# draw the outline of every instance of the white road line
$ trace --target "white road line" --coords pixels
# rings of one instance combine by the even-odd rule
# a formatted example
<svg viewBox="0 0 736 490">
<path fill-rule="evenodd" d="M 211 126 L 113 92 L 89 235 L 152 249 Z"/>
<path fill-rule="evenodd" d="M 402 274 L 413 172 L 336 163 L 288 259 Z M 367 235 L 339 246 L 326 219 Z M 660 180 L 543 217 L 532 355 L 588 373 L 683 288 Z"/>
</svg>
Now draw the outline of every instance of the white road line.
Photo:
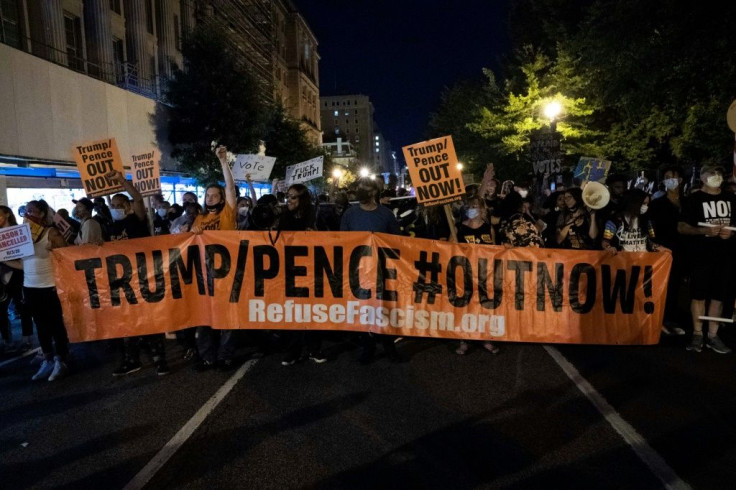
<svg viewBox="0 0 736 490">
<path fill-rule="evenodd" d="M 683 490 L 691 488 L 689 484 L 680 478 L 666 462 L 630 424 L 623 419 L 605 399 L 578 371 L 556 348 L 549 346 L 543 347 L 579 389 L 597 409 L 606 420 L 621 436 L 643 462 L 649 467 L 652 472 L 663 484 L 665 488 Z"/>
<path fill-rule="evenodd" d="M 16 361 L 37 353 L 40 352 L 40 347 L 33 349 L 25 352 L 19 356 L 0 362 L 0 367 L 10 364 Z"/>
<path fill-rule="evenodd" d="M 241 378 L 256 364 L 258 360 L 249 360 L 240 367 L 228 380 L 197 412 L 152 459 L 124 488 L 124 490 L 135 490 L 143 488 L 180 448 L 229 393 Z"/>
</svg>

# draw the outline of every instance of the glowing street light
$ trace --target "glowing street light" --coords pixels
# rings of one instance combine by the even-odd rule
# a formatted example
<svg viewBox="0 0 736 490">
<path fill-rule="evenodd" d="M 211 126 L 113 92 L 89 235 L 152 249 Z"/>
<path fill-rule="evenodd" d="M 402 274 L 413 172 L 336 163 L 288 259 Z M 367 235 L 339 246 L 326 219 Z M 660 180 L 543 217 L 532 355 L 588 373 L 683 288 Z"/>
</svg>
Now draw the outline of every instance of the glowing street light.
<svg viewBox="0 0 736 490">
<path fill-rule="evenodd" d="M 333 168 L 332 174 L 333 178 L 339 180 L 343 175 L 343 171 L 339 168 L 335 168 L 334 170 Z"/>
<path fill-rule="evenodd" d="M 458 162 L 456 166 L 458 170 L 462 170 L 464 167 L 462 163 L 460 162 Z"/>
<path fill-rule="evenodd" d="M 545 105 L 543 110 L 544 114 L 550 121 L 552 127 L 555 128 L 555 121 L 557 117 L 562 111 L 562 107 L 560 103 L 556 101 L 551 101 Z"/>
<path fill-rule="evenodd" d="M 362 178 L 365 178 L 369 176 L 370 174 L 370 172 L 368 168 L 364 167 L 362 168 L 360 168 L 359 173 Z"/>
</svg>

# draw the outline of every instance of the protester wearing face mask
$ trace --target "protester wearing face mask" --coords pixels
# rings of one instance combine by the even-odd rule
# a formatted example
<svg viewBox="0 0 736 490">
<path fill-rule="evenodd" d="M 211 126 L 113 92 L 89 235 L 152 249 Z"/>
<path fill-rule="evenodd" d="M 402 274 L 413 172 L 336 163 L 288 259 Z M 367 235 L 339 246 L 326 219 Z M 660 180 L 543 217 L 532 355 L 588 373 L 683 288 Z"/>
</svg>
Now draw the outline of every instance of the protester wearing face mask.
<svg viewBox="0 0 736 490">
<path fill-rule="evenodd" d="M 92 219 L 92 212 L 94 208 L 93 202 L 87 198 L 80 198 L 82 199 L 72 201 L 75 205 L 73 212 L 79 219 L 81 223 L 80 230 L 75 239 L 74 244 L 79 245 L 90 244 L 99 245 L 103 243 L 102 229 L 98 221 Z"/>
<path fill-rule="evenodd" d="M 677 167 L 672 166 L 662 169 L 664 192 L 662 196 L 651 201 L 648 211 L 649 217 L 654 227 L 656 242 L 672 252 L 672 265 L 670 269 L 662 330 L 663 335 L 686 335 L 680 325 L 685 323 L 679 304 L 680 292 L 685 271 L 684 252 L 682 245 L 682 238 L 677 231 L 679 215 L 681 211 L 683 198 L 681 170 Z"/>
<path fill-rule="evenodd" d="M 657 251 L 660 247 L 653 241 L 655 237 L 653 226 L 647 215 L 649 200 L 649 196 L 645 191 L 638 189 L 630 189 L 624 193 L 619 209 L 606 223 L 603 233 L 602 248 L 610 253 L 615 254 L 620 251 L 635 252 Z"/>
<path fill-rule="evenodd" d="M 682 207 L 682 211 L 678 225 L 678 232 L 682 235 L 687 235 L 686 259 L 689 265 L 691 292 L 691 313 L 694 333 L 686 350 L 701 352 L 704 346 L 717 353 L 726 354 L 732 352 L 718 336 L 719 323 L 715 321 L 705 322 L 699 318 L 706 315 L 706 301 L 709 301 L 707 316 L 719 318 L 722 314 L 724 302 L 733 303 L 734 274 L 733 231 L 725 228 L 736 226 L 736 199 L 732 194 L 724 193 L 721 188 L 723 181 L 724 170 L 720 167 L 712 165 L 705 165 L 701 168 L 700 177 L 703 184 L 701 191 L 691 194 Z M 703 331 L 706 322 L 708 326 L 707 339 Z"/>
<path fill-rule="evenodd" d="M 355 196 L 360 205 L 349 207 L 342 216 L 340 231 L 362 231 L 400 234 L 400 226 L 392 212 L 386 207 L 378 204 L 379 189 L 378 185 L 373 179 L 362 178 L 357 181 Z M 361 334 L 360 339 L 362 346 L 362 351 L 359 358 L 360 364 L 367 364 L 373 361 L 375 351 L 376 337 Z M 398 362 L 402 360 L 394 344 L 394 336 L 384 335 L 376 335 L 379 339 L 389 360 L 393 362 Z"/>
<path fill-rule="evenodd" d="M 170 223 L 168 217 L 170 207 L 170 203 L 166 201 L 159 201 L 156 205 L 156 212 L 153 218 L 153 234 L 157 236 L 162 235 L 170 234 Z"/>
<path fill-rule="evenodd" d="M 457 227 L 457 238 L 460 243 L 489 244 L 494 244 L 494 232 L 488 220 L 485 205 L 485 200 L 477 196 L 467 200 L 464 213 L 466 218 Z"/>
<path fill-rule="evenodd" d="M 113 221 L 110 227 L 111 241 L 134 239 L 150 236 L 147 213 L 142 197 L 139 192 L 125 177 L 120 171 L 113 171 L 106 177 L 113 182 L 121 183 L 125 191 L 131 196 L 132 200 L 122 193 L 116 194 L 112 197 L 110 209 Z M 158 375 L 167 375 L 170 371 L 166 359 L 164 344 L 164 334 L 152 334 L 152 335 L 128 337 L 124 339 L 123 358 L 118 368 L 113 371 L 113 376 L 124 376 L 140 370 L 142 366 L 140 360 L 140 350 L 143 346 L 150 352 Z"/>
</svg>

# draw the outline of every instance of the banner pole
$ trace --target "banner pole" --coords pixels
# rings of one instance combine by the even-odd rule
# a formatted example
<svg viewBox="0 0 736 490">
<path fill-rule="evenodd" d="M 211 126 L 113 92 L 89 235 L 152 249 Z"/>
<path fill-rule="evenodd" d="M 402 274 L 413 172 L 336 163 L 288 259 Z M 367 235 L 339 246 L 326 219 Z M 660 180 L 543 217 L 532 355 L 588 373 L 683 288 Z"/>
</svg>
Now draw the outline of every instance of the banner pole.
<svg viewBox="0 0 736 490">
<path fill-rule="evenodd" d="M 449 204 L 443 204 L 444 209 L 450 231 L 450 238 L 452 242 L 457 242 L 457 233 L 454 219 L 451 207 Z"/>
</svg>

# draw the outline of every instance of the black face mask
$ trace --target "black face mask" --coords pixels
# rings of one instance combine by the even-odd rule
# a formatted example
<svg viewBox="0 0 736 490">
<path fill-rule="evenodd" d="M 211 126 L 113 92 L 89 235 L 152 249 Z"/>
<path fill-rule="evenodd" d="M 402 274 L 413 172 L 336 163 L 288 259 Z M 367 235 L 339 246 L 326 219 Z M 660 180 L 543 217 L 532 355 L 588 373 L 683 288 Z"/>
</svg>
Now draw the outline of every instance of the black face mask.
<svg viewBox="0 0 736 490">
<path fill-rule="evenodd" d="M 212 213 L 219 212 L 223 210 L 225 203 L 223 202 L 218 203 L 218 204 L 210 206 L 211 205 L 206 205 L 205 207 L 207 211 L 207 212 Z"/>
<path fill-rule="evenodd" d="M 373 191 L 359 188 L 356 191 L 355 196 L 358 201 L 362 202 L 366 202 L 372 199 L 372 192 Z"/>
</svg>

